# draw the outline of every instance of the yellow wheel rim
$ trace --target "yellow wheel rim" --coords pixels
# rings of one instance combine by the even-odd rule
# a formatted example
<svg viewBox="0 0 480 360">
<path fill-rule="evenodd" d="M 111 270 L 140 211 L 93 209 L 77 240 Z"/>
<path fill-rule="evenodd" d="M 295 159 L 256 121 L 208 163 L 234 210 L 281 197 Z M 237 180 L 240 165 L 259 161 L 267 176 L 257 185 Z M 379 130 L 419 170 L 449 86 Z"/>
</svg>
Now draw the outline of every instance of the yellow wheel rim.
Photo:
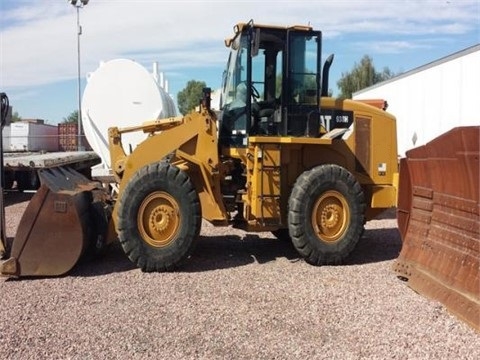
<svg viewBox="0 0 480 360">
<path fill-rule="evenodd" d="M 326 192 L 315 202 L 312 213 L 312 224 L 314 231 L 319 239 L 326 242 L 334 242 L 340 239 L 347 229 L 350 222 L 350 209 L 347 202 L 342 194 L 336 191 L 331 190 Z"/>
<path fill-rule="evenodd" d="M 143 200 L 138 213 L 137 220 L 138 228 L 143 239 L 150 245 L 156 247 L 164 247 L 169 245 L 174 240 L 180 225 L 180 213 L 178 203 L 172 196 L 165 192 L 159 191 L 151 194 Z"/>
</svg>

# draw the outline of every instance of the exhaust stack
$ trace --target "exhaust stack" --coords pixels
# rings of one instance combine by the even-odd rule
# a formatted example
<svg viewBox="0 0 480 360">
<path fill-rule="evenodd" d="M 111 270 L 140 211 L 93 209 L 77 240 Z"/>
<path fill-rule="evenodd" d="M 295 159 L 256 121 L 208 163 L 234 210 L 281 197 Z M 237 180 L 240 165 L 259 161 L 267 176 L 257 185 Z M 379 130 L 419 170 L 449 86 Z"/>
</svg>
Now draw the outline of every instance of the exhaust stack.
<svg viewBox="0 0 480 360">
<path fill-rule="evenodd" d="M 322 75 L 322 85 L 321 96 L 324 97 L 328 96 L 329 76 L 329 71 L 334 58 L 334 54 L 331 54 L 326 60 L 324 64 Z"/>
</svg>

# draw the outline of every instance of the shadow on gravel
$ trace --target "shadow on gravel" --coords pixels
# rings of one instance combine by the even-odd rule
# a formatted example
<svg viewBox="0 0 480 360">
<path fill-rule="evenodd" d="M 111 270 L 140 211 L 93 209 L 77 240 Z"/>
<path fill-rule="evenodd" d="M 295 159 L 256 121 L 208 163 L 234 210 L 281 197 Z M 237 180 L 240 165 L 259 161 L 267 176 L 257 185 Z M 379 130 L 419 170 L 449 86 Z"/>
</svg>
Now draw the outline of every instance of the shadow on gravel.
<svg viewBox="0 0 480 360">
<path fill-rule="evenodd" d="M 8 191 L 4 193 L 4 205 L 7 206 L 13 205 L 19 203 L 27 201 L 30 201 L 31 199 L 35 194 L 35 192 L 24 192 L 12 191 Z"/>
<path fill-rule="evenodd" d="M 209 237 L 201 236 L 191 257 L 182 268 L 175 270 L 181 272 L 198 272 L 232 268 L 243 266 L 256 262 L 263 264 L 283 257 L 294 262 L 300 258 L 291 243 L 271 238 L 262 238 L 257 235 L 248 234 L 244 237 L 234 236 L 213 236 Z M 136 267 L 127 257 L 117 240 L 107 248 L 104 255 L 91 260 L 81 260 L 70 272 L 57 278 L 70 277 L 85 277 L 98 276 L 135 270 Z M 49 277 L 25 277 L 18 279 L 10 278 L 9 281 L 44 279 Z"/>
<path fill-rule="evenodd" d="M 262 264 L 274 261 L 278 258 L 285 258 L 291 261 L 298 261 L 300 257 L 290 242 L 278 240 L 274 238 L 264 238 L 255 234 L 247 234 L 243 237 L 237 236 L 201 236 L 197 244 L 196 249 L 191 258 L 180 270 L 184 272 L 197 272 L 232 268 L 247 265 L 255 262 Z"/>
<path fill-rule="evenodd" d="M 61 276 L 29 276 L 18 278 L 7 278 L 4 280 L 10 282 L 28 280 L 28 281 L 55 278 L 78 277 L 83 277 L 98 276 L 113 273 L 119 273 L 135 269 L 136 267 L 127 257 L 124 253 L 118 241 L 109 246 L 104 254 L 94 259 L 80 259 L 73 269 Z"/>
<path fill-rule="evenodd" d="M 263 264 L 283 257 L 294 262 L 300 258 L 291 243 L 271 238 L 262 238 L 257 235 L 248 234 L 243 237 L 235 236 L 200 236 L 195 249 L 190 259 L 180 268 L 175 271 L 182 272 L 198 272 L 232 268 L 243 266 L 256 262 Z M 81 277 L 96 276 L 133 270 L 137 267 L 126 257 L 118 241 L 107 247 L 105 254 L 97 259 L 86 261 L 80 261 L 68 275 Z"/>
<path fill-rule="evenodd" d="M 94 259 L 82 260 L 71 270 L 68 275 L 73 276 L 86 277 L 103 275 L 128 271 L 129 271 L 137 268 L 126 256 L 119 242 L 115 241 L 106 248 L 104 254 Z"/>
<path fill-rule="evenodd" d="M 200 236 L 196 248 L 191 257 L 178 272 L 199 272 L 233 268 L 239 267 L 254 263 L 264 264 L 282 258 L 295 262 L 301 260 L 296 250 L 290 242 L 268 237 L 264 237 L 254 234 L 247 234 L 243 237 L 235 235 L 209 236 Z M 387 261 L 397 258 L 401 249 L 401 240 L 397 228 L 368 229 L 351 255 L 341 266 L 357 265 Z M 134 270 L 136 266 L 128 259 L 118 241 L 110 245 L 106 250 L 104 255 L 96 259 L 88 261 L 81 261 L 67 274 L 61 277 L 73 276 L 78 277 L 84 277 L 97 276 Z"/>
<path fill-rule="evenodd" d="M 396 219 L 397 217 L 397 208 L 395 207 L 386 210 L 376 217 L 375 216 L 374 220 L 391 219 Z"/>
<path fill-rule="evenodd" d="M 243 237 L 235 235 L 209 236 L 201 236 L 191 257 L 177 272 L 199 272 L 226 269 L 239 267 L 254 263 L 264 264 L 280 258 L 284 258 L 292 262 L 301 260 L 296 250 L 290 242 L 267 237 L 264 238 L 255 234 L 247 234 Z M 341 266 L 357 265 L 387 261 L 397 258 L 401 248 L 401 240 L 397 228 L 368 229 L 351 255 Z M 135 265 L 126 257 L 119 243 L 115 241 L 106 251 L 105 255 L 95 260 L 80 263 L 66 276 L 95 276 L 128 271 L 136 269 Z"/>
<path fill-rule="evenodd" d="M 397 228 L 383 228 L 379 229 L 370 229 L 365 231 L 363 236 L 350 256 L 345 262 L 344 265 L 358 265 L 379 262 L 396 259 L 400 252 L 402 245 L 400 234 Z"/>
</svg>

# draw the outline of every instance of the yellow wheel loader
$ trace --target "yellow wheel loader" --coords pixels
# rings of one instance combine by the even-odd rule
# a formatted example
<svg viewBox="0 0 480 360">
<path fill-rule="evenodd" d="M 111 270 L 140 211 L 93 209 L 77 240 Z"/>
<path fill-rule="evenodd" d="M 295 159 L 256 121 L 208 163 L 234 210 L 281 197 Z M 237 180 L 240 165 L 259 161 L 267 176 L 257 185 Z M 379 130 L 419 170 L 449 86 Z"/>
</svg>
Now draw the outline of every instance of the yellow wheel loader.
<svg viewBox="0 0 480 360">
<path fill-rule="evenodd" d="M 113 182 L 118 191 L 111 197 L 108 188 L 65 169 L 41 174 L 42 186 L 30 203 L 12 246 L 7 246 L 9 258 L 2 264 L 1 273 L 12 276 L 59 275 L 73 267 L 82 254 L 95 252 L 117 236 L 128 258 L 144 271 L 163 271 L 175 269 L 190 257 L 199 234 L 202 218 L 217 226 L 233 226 L 249 232 L 269 231 L 279 237 L 288 237 L 303 258 L 312 265 L 340 264 L 354 249 L 362 235 L 365 222 L 396 205 L 398 168 L 395 118 L 380 108 L 361 102 L 328 97 L 328 73 L 333 57 L 328 57 L 321 72 L 321 33 L 307 26 L 282 27 L 258 25 L 252 22 L 235 25 L 233 38 L 224 41 L 230 52 L 222 83 L 221 110 L 215 113 L 210 107 L 210 91 L 206 88 L 199 110 L 182 117 L 153 120 L 127 128 L 109 128 L 109 142 Z M 134 131 L 142 131 L 150 135 L 127 155 L 122 144 L 122 134 Z"/>
</svg>

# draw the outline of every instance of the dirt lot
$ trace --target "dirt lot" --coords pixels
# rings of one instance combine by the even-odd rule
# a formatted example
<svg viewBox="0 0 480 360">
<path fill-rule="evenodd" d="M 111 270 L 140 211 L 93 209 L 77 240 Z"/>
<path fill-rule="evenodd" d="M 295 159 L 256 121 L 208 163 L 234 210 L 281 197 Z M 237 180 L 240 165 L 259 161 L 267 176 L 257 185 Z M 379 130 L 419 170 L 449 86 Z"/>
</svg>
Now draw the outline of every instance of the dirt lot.
<svg viewBox="0 0 480 360">
<path fill-rule="evenodd" d="M 190 262 L 180 271 L 173 273 L 143 273 L 131 264 L 116 243 L 100 262 L 79 264 L 67 277 L 19 280 L 0 278 L 1 305 L 0 326 L 0 358 L 8 359 L 328 359 L 480 359 L 480 335 L 449 314 L 442 306 L 415 293 L 391 271 L 391 267 L 401 248 L 401 244 L 394 217 L 388 216 L 368 223 L 364 237 L 347 263 L 340 266 L 313 267 L 300 260 L 291 244 L 277 240 L 268 233 L 246 234 L 231 228 L 215 228 L 205 223 L 195 252 Z M 30 195 L 9 193 L 7 197 L 7 235 L 13 237 Z"/>
</svg>

